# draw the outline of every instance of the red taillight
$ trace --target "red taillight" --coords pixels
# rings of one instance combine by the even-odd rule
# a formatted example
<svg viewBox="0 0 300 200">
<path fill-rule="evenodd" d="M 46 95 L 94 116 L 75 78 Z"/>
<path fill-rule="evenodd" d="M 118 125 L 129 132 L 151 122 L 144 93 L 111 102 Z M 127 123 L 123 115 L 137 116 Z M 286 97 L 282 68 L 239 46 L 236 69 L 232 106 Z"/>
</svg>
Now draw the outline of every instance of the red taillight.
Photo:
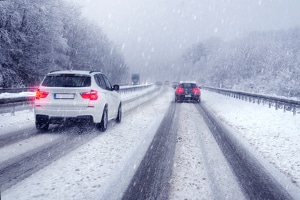
<svg viewBox="0 0 300 200">
<path fill-rule="evenodd" d="M 177 87 L 176 89 L 176 93 L 179 94 L 183 94 L 184 92 L 184 88 L 180 87 Z"/>
<path fill-rule="evenodd" d="M 199 95 L 200 94 L 200 90 L 197 86 L 196 88 L 193 88 L 192 92 L 194 93 L 192 94 Z"/>
<path fill-rule="evenodd" d="M 81 93 L 82 98 L 84 99 L 97 100 L 98 98 L 98 92 L 96 90 L 92 90 L 89 92 Z"/>
<path fill-rule="evenodd" d="M 40 91 L 39 88 L 36 92 L 36 99 L 45 98 L 46 98 L 49 93 L 44 91 Z"/>
</svg>

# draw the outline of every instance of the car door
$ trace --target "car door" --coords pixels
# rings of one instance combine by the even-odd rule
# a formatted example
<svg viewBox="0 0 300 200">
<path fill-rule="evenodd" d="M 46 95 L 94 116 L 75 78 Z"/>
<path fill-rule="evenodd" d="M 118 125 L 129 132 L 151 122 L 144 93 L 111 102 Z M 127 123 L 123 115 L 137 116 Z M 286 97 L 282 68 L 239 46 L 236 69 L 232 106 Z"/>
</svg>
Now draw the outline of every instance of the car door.
<svg viewBox="0 0 300 200">
<path fill-rule="evenodd" d="M 111 84 L 107 77 L 103 74 L 102 73 L 102 77 L 104 81 L 106 86 L 106 90 L 108 91 L 108 102 L 109 112 L 108 117 L 111 119 L 115 118 L 117 116 L 117 112 L 119 103 L 119 94 L 114 90 L 113 89 Z"/>
<path fill-rule="evenodd" d="M 108 89 L 107 91 L 105 82 L 102 77 L 101 74 L 95 74 L 94 76 L 96 84 L 102 89 L 100 90 L 99 91 L 99 96 L 100 102 L 99 100 L 99 105 L 101 108 L 102 109 L 104 108 L 105 104 L 109 104 L 107 103 L 111 100 L 109 100 L 109 94 L 110 96 Z"/>
</svg>

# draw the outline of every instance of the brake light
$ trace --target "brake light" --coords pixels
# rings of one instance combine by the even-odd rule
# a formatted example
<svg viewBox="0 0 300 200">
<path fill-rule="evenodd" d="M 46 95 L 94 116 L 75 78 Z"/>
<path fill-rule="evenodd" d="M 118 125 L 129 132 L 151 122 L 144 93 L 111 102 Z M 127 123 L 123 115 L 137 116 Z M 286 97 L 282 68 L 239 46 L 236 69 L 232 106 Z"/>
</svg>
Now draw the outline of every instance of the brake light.
<svg viewBox="0 0 300 200">
<path fill-rule="evenodd" d="M 193 88 L 192 92 L 194 93 L 192 94 L 199 95 L 200 94 L 200 90 L 197 86 L 196 88 Z"/>
<path fill-rule="evenodd" d="M 36 92 L 36 99 L 45 98 L 46 98 L 49 93 L 44 91 L 40 91 L 39 88 Z"/>
<path fill-rule="evenodd" d="M 97 100 L 98 98 L 98 92 L 95 90 L 90 90 L 92 91 L 88 92 L 81 93 L 82 98 L 84 99 Z"/>
<path fill-rule="evenodd" d="M 184 92 L 184 88 L 180 87 L 177 87 L 176 89 L 176 93 L 179 94 L 183 94 Z"/>
</svg>

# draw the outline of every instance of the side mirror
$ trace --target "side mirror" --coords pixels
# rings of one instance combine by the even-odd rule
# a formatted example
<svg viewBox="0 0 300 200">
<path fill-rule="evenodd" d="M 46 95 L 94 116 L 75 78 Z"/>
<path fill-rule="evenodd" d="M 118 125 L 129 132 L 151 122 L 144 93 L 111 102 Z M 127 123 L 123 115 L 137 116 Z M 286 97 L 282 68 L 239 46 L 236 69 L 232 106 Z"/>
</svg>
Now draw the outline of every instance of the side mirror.
<svg viewBox="0 0 300 200">
<path fill-rule="evenodd" d="M 119 89 L 119 85 L 113 85 L 113 90 L 118 91 Z"/>
</svg>

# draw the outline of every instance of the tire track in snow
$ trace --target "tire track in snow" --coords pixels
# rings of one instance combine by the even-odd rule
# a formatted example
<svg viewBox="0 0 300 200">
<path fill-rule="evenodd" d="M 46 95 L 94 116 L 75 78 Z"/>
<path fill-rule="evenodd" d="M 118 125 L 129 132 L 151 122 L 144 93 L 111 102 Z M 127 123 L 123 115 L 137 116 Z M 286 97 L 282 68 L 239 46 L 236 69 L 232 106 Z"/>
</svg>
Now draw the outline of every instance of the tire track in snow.
<svg viewBox="0 0 300 200">
<path fill-rule="evenodd" d="M 245 199 L 234 176 L 227 162 L 202 117 L 193 104 L 184 103 L 182 104 L 178 104 L 179 114 L 179 120 L 178 139 L 175 153 L 173 175 L 172 174 L 171 184 L 170 199 Z"/>
<path fill-rule="evenodd" d="M 199 111 L 204 114 L 205 120 L 219 145 L 239 182 L 244 193 L 248 199 L 298 199 L 299 193 L 297 194 L 293 193 L 293 187 L 289 188 L 288 186 L 282 185 L 275 178 L 268 170 L 266 163 L 258 158 L 254 156 L 253 152 L 244 145 L 243 141 L 239 141 L 238 137 L 232 133 L 214 116 L 210 113 L 208 109 L 205 105 L 201 105 L 201 107 L 198 107 Z"/>
</svg>

